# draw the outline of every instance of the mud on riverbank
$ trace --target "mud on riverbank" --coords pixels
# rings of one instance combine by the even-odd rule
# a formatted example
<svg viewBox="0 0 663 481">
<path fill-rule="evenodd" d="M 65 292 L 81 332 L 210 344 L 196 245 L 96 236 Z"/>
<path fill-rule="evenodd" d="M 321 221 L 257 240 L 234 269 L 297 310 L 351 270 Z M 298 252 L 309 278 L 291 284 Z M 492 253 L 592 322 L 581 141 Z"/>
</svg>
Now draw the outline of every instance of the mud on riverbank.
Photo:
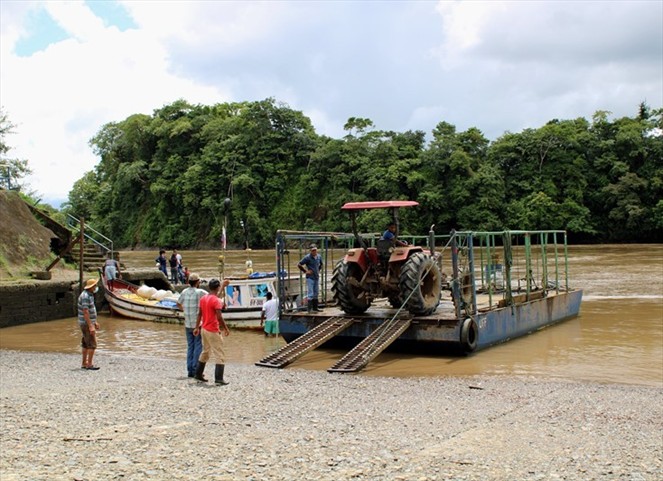
<svg viewBox="0 0 663 481">
<path fill-rule="evenodd" d="M 402 379 L 327 374 L 293 369 L 273 370 L 247 365 L 229 365 L 226 370 L 230 386 L 201 385 L 181 376 L 183 361 L 98 356 L 101 371 L 81 371 L 79 355 L 0 351 L 2 448 L 0 462 L 3 481 L 25 479 L 145 479 L 290 480 L 294 479 L 435 480 L 565 479 L 570 480 L 612 479 L 659 480 L 662 467 L 663 389 L 643 387 L 552 382 L 501 377 Z"/>
</svg>

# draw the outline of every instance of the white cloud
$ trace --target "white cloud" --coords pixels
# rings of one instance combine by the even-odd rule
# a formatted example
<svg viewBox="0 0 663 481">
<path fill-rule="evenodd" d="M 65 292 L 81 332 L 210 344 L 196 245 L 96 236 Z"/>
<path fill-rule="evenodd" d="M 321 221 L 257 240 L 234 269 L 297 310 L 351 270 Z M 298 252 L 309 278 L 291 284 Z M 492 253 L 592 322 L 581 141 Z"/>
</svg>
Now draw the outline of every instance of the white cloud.
<svg viewBox="0 0 663 481">
<path fill-rule="evenodd" d="M 197 83 L 170 73 L 167 49 L 148 33 L 138 30 L 119 31 L 116 27 L 105 27 L 82 2 L 52 3 L 47 1 L 46 5 L 53 18 L 74 37 L 51 45 L 47 49 L 27 57 L 20 57 L 4 49 L 2 53 L 1 101 L 11 121 L 17 125 L 16 134 L 8 139 L 9 145 L 14 146 L 10 156 L 28 159 L 35 174 L 29 179 L 31 187 L 48 198 L 65 198 L 73 183 L 98 162 L 87 143 L 104 123 L 123 119 L 136 112 L 151 113 L 154 109 L 181 97 L 195 103 L 211 103 L 228 100 L 228 94 L 217 88 Z M 3 49 L 19 38 L 10 28 L 6 37 L 3 24 L 2 39 Z"/>
<path fill-rule="evenodd" d="M 0 2 L 0 102 L 16 125 L 18 134 L 8 139 L 14 157 L 27 158 L 35 172 L 30 186 L 50 198 L 65 198 L 74 182 L 98 163 L 87 143 L 104 123 L 122 120 L 133 113 L 147 113 L 181 97 L 193 103 L 256 100 L 273 97 L 308 115 L 319 133 L 341 137 L 346 120 L 351 116 L 371 118 L 378 129 L 431 131 L 439 121 L 448 121 L 461 130 L 476 126 L 493 139 L 504 132 L 539 126 L 552 118 L 590 117 L 596 109 L 612 111 L 616 116 L 633 115 L 642 99 L 657 107 L 663 106 L 663 3 L 646 1 L 574 2 L 471 1 L 409 2 L 301 2 L 121 1 L 136 28 L 121 30 L 96 17 L 85 2 L 22 2 L 6 0 Z M 16 43 L 36 32 L 28 20 L 37 12 L 46 12 L 70 36 L 28 56 L 14 54 Z"/>
<path fill-rule="evenodd" d="M 65 30 L 78 40 L 83 41 L 88 41 L 92 40 L 99 35 L 104 33 L 104 25 L 102 19 L 95 16 L 82 0 L 65 2 L 57 1 L 53 1 L 45 3 L 45 8 L 53 19 Z"/>
</svg>

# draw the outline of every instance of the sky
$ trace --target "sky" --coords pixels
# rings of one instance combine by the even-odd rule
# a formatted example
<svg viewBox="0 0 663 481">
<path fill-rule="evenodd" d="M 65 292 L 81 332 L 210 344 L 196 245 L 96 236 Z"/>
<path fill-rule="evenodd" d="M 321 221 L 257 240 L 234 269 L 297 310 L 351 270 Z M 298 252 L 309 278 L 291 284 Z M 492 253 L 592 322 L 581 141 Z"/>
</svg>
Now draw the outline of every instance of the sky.
<svg viewBox="0 0 663 481">
<path fill-rule="evenodd" d="M 635 116 L 642 101 L 654 108 L 663 108 L 663 0 L 597 1 L 494 1 L 348 1 L 339 0 L 259 1 L 122 1 L 58 1 L 0 0 L 0 105 L 16 128 L 4 141 L 12 148 L 7 157 L 27 159 L 34 173 L 26 179 L 31 190 L 56 207 L 66 199 L 74 183 L 99 162 L 88 142 L 106 123 L 120 121 L 136 113 L 148 114 L 180 98 L 197 105 L 271 98 L 309 116 L 317 133 L 339 138 L 349 117 L 369 118 L 378 130 L 422 130 L 428 135 L 442 121 L 454 124 L 459 132 L 475 126 L 493 141 L 505 133 L 540 127 L 551 119 L 591 118 L 596 111 L 610 111 L 610 118 Z"/>
</svg>

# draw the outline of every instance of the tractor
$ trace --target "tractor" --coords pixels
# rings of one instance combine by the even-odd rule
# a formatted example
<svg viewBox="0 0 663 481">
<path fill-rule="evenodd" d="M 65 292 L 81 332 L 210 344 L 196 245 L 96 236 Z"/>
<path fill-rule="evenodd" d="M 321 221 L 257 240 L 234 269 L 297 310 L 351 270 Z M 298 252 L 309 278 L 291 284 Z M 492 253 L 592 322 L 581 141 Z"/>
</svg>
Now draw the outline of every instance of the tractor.
<svg viewBox="0 0 663 481">
<path fill-rule="evenodd" d="M 394 239 L 387 240 L 383 239 L 377 240 L 374 247 L 369 246 L 367 240 L 361 237 L 358 232 L 356 219 L 359 212 L 368 209 L 386 208 L 391 210 L 392 220 L 396 227 L 396 239 L 399 231 L 398 208 L 418 206 L 416 201 L 375 201 L 371 202 L 351 202 L 344 205 L 341 209 L 349 212 L 356 243 L 361 247 L 349 249 L 343 259 L 335 265 L 332 280 L 332 291 L 335 299 L 342 310 L 349 314 L 360 314 L 365 312 L 376 298 L 387 298 L 394 309 L 404 305 L 412 315 L 428 315 L 434 312 L 440 301 L 442 287 L 440 266 L 432 253 L 420 246 L 408 245 L 397 245 Z"/>
</svg>

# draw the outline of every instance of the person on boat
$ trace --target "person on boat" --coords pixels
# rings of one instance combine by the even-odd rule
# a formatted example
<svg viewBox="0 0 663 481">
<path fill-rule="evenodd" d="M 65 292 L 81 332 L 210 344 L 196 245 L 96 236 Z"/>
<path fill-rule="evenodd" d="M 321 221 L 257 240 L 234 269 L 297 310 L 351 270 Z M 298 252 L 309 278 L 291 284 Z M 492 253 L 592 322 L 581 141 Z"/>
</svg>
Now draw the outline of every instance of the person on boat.
<svg viewBox="0 0 663 481">
<path fill-rule="evenodd" d="M 98 290 L 97 283 L 99 279 L 88 279 L 84 288 L 78 298 L 78 323 L 82 333 L 82 363 L 81 368 L 87 370 L 97 370 L 100 368 L 93 364 L 93 357 L 97 346 L 96 337 L 96 331 L 101 327 L 97 321 L 97 314 L 94 295 Z"/>
<path fill-rule="evenodd" d="M 261 327 L 264 327 L 265 336 L 276 337 L 279 335 L 279 303 L 277 299 L 273 299 L 273 295 L 270 291 L 265 294 L 266 300 L 262 307 L 261 314 Z"/>
<path fill-rule="evenodd" d="M 392 241 L 394 245 L 399 246 L 404 246 L 408 245 L 407 242 L 399 240 L 397 237 L 397 226 L 395 222 L 392 222 L 388 224 L 387 228 L 384 232 L 381 237 L 382 240 L 388 240 Z"/>
<path fill-rule="evenodd" d="M 166 276 L 166 279 L 168 279 L 167 264 L 166 251 L 164 250 L 160 250 L 159 255 L 156 259 L 157 266 L 162 273 Z"/>
<path fill-rule="evenodd" d="M 184 284 L 188 284 L 189 283 L 190 273 L 188 267 L 185 266 L 183 272 L 183 282 Z"/>
<path fill-rule="evenodd" d="M 170 269 L 171 275 L 170 281 L 176 286 L 179 282 L 178 269 L 177 250 L 173 250 L 173 252 L 169 260 Z"/>
<path fill-rule="evenodd" d="M 227 279 L 222 283 L 217 279 L 211 279 L 208 284 L 209 293 L 200 300 L 199 309 L 194 335 L 202 334 L 202 351 L 199 358 L 194 378 L 202 383 L 207 381 L 204 375 L 205 365 L 211 358 L 215 363 L 215 383 L 220 386 L 229 384 L 224 380 L 225 354 L 223 347 L 223 336 L 229 336 L 230 332 L 222 317 L 223 301 L 219 296 L 229 284 Z"/>
<path fill-rule="evenodd" d="M 321 257 L 318 255 L 317 246 L 313 243 L 310 247 L 310 252 L 298 263 L 298 267 L 302 272 L 306 274 L 307 294 L 307 306 L 308 312 L 320 312 L 318 301 L 319 291 L 319 276 L 322 263 Z"/>
<path fill-rule="evenodd" d="M 200 301 L 208 292 L 200 288 L 200 279 L 197 273 L 192 273 L 189 277 L 189 287 L 183 290 L 179 297 L 177 304 L 178 308 L 184 313 L 184 321 L 187 344 L 187 369 L 188 377 L 193 378 L 195 375 L 198 360 L 202 351 L 202 340 L 201 336 L 194 333 L 198 317 Z"/>
<path fill-rule="evenodd" d="M 120 267 L 118 261 L 114 259 L 111 252 L 108 252 L 106 260 L 104 264 L 104 274 L 107 280 L 113 280 L 117 278 L 121 278 Z"/>
</svg>

